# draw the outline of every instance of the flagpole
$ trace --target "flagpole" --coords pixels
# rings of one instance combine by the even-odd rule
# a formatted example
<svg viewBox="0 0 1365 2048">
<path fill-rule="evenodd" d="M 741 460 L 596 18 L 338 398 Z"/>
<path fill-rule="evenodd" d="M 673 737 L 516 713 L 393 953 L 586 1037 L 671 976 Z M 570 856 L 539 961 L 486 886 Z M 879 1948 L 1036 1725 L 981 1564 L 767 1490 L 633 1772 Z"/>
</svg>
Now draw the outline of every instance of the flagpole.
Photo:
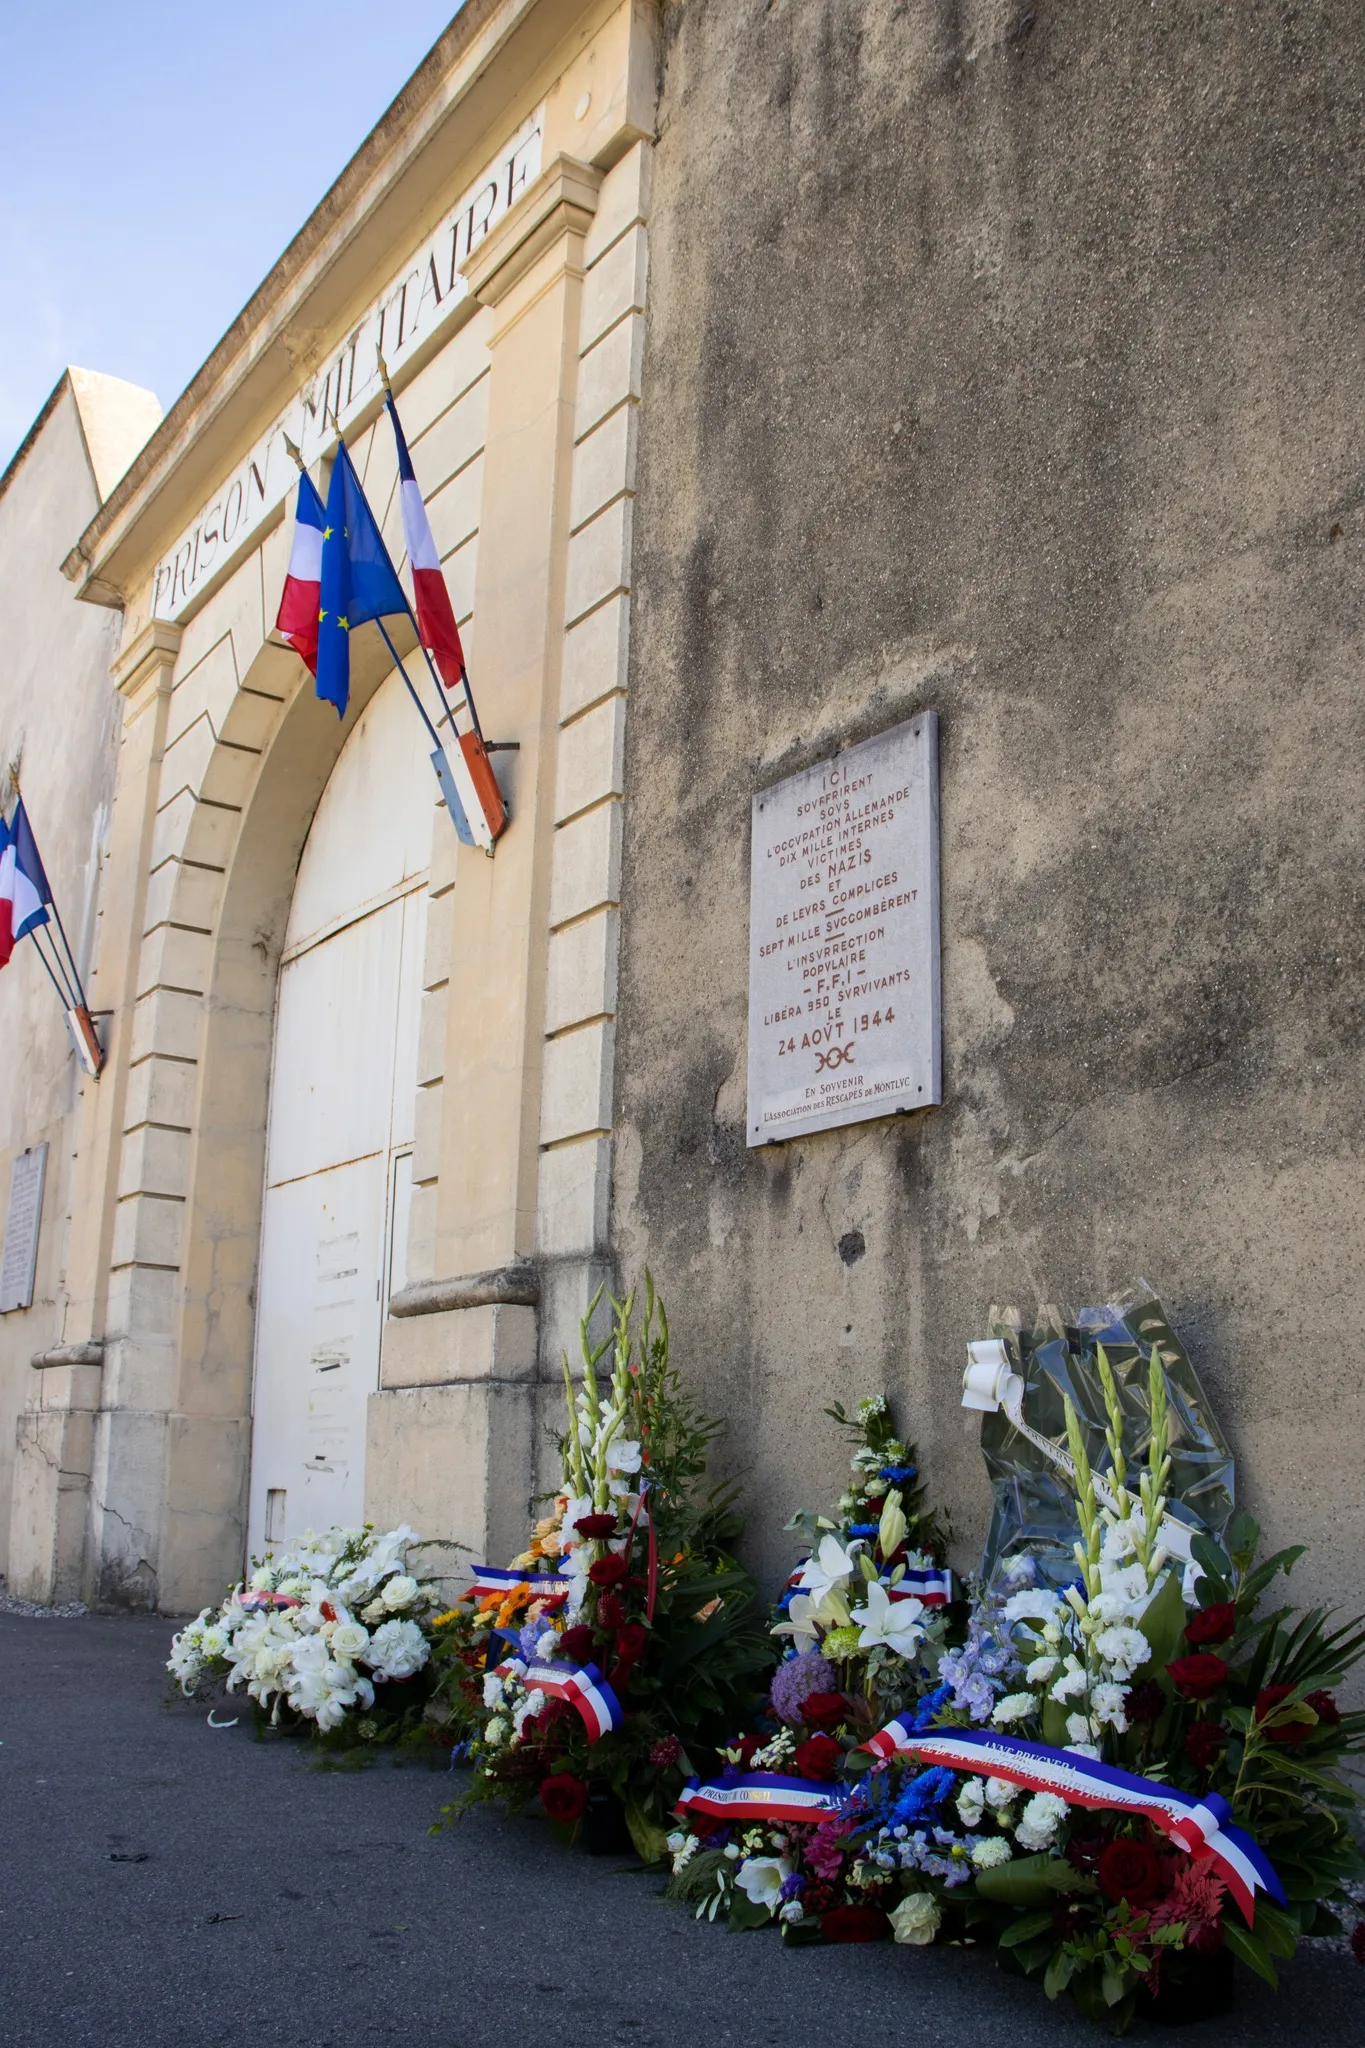
<svg viewBox="0 0 1365 2048">
<path fill-rule="evenodd" d="M 69 989 L 64 988 L 63 983 L 59 981 L 52 965 L 42 947 L 37 944 L 37 932 L 42 928 L 35 925 L 27 935 L 34 939 L 35 949 L 58 995 L 64 1011 L 78 1007 Z"/>
<path fill-rule="evenodd" d="M 85 992 L 72 950 L 69 944 L 57 902 L 49 881 L 47 905 L 51 910 L 65 955 L 65 965 L 54 942 L 53 954 L 64 979 L 75 992 L 71 1002 L 73 1007 L 86 1008 Z M 28 830 L 45 879 L 47 872 L 29 819 Z M 22 790 L 18 773 L 11 771 L 16 795 L 22 803 Z"/>
<path fill-rule="evenodd" d="M 422 642 L 419 626 L 391 559 L 381 526 L 371 507 L 370 512 L 378 539 L 396 586 L 404 598 L 405 610 L 437 687 L 439 695 L 451 718 L 452 732 L 458 743 L 458 734 L 454 727 L 453 714 L 430 656 Z M 383 616 L 376 616 L 375 622 L 436 749 L 445 757 L 443 742 L 416 690 L 386 627 Z M 334 407 L 332 416 L 340 450 L 350 459 L 339 419 Z M 356 483 L 363 501 L 368 504 L 360 478 L 356 475 Z M 301 470 L 303 465 L 298 453 L 291 447 L 291 451 Z"/>
<path fill-rule="evenodd" d="M 455 723 L 455 705 L 425 643 L 412 605 L 407 603 L 407 612 L 416 637 L 451 726 L 453 736 L 458 740 L 459 736 Z M 462 660 L 460 681 L 464 692 L 465 704 L 470 714 L 474 729 L 481 743 L 483 739 L 481 725 L 467 676 L 467 667 Z M 386 401 L 392 409 L 393 393 L 382 348 L 377 345 L 376 350 L 379 373 Z"/>
<path fill-rule="evenodd" d="M 381 617 L 376 617 L 375 622 L 400 674 L 436 748 L 444 754 L 444 749 L 439 735 L 419 697 Z"/>
</svg>

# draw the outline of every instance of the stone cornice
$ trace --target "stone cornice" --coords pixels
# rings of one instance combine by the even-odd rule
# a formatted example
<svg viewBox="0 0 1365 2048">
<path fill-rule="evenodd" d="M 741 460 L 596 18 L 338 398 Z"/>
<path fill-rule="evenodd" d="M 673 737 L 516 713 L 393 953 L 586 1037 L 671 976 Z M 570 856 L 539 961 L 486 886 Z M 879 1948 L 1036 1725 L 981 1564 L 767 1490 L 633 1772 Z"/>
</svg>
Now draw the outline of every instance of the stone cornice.
<svg viewBox="0 0 1365 2048">
<path fill-rule="evenodd" d="M 595 213 L 603 174 L 593 167 L 561 153 L 542 173 L 540 177 L 460 265 L 472 295 L 485 305 L 496 306 L 545 253 L 565 237 L 585 235 Z"/>
<path fill-rule="evenodd" d="M 120 652 L 111 666 L 111 674 L 120 693 L 129 698 L 136 695 L 147 680 L 155 675 L 169 688 L 169 676 L 179 652 L 183 629 L 179 624 L 154 619 L 147 623 Z"/>
</svg>

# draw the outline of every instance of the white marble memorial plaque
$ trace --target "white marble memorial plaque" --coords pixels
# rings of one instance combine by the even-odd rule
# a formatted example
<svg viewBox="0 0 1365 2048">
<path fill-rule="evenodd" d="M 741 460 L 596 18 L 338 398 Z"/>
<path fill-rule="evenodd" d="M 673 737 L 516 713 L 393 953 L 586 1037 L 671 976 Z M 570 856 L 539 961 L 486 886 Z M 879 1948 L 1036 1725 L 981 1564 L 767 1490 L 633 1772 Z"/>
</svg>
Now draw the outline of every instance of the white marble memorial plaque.
<svg viewBox="0 0 1365 2048">
<path fill-rule="evenodd" d="M 10 1194 L 0 1269 L 0 1314 L 32 1305 L 47 1153 L 45 1141 L 15 1156 L 12 1167 Z"/>
<path fill-rule="evenodd" d="M 928 711 L 754 796 L 751 868 L 747 1144 L 754 1146 L 937 1103 L 941 1100 L 941 1041 L 937 747 L 937 712 Z"/>
</svg>

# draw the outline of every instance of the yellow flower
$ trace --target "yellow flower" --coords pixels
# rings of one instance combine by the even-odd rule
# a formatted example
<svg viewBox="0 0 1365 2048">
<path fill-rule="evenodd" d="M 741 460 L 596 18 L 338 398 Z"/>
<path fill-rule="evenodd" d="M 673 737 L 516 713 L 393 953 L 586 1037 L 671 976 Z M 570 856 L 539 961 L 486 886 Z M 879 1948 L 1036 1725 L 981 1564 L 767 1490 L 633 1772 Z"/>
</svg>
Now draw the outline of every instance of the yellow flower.
<svg viewBox="0 0 1365 2048">
<path fill-rule="evenodd" d="M 459 1609 L 451 1609 L 434 1618 L 431 1625 L 438 1628 L 445 1626 L 460 1618 Z"/>
</svg>

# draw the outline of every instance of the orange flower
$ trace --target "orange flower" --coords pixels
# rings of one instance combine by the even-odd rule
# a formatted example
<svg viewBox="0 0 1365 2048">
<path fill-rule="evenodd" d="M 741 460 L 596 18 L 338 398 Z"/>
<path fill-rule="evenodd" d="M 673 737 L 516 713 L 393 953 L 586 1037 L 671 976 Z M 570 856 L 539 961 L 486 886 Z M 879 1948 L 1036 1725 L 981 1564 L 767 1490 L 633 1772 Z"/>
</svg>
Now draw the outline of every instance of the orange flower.
<svg viewBox="0 0 1365 2048">
<path fill-rule="evenodd" d="M 531 1587 L 524 1580 L 509 1590 L 498 1611 L 497 1626 L 505 1626 L 510 1623 L 519 1610 L 531 1599 Z"/>
</svg>

